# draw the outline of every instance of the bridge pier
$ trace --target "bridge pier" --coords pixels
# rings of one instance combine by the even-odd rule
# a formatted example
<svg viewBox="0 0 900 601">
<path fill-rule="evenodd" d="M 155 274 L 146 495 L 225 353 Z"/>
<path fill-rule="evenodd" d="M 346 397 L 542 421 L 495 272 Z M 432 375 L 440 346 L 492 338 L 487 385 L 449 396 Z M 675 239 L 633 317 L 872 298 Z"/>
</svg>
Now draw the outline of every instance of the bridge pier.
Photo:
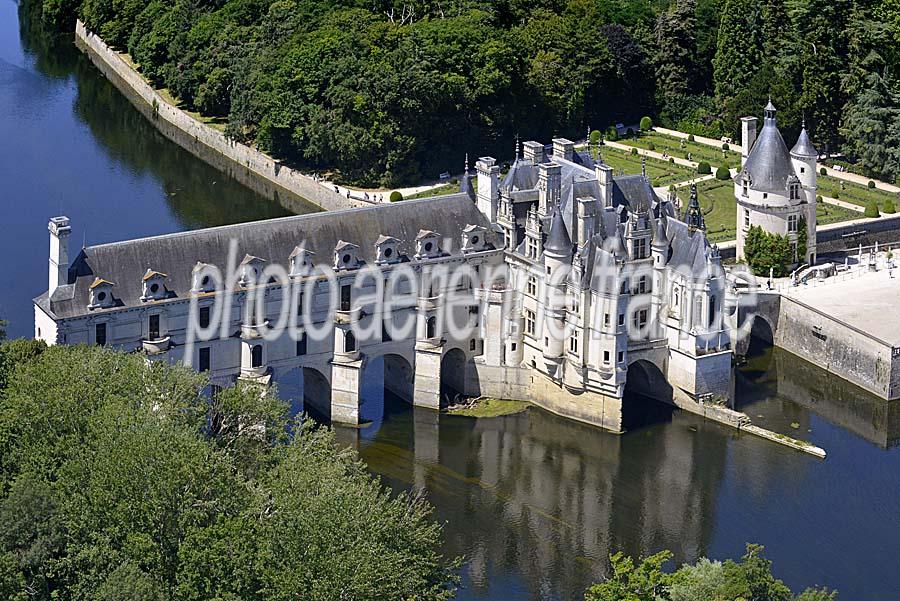
<svg viewBox="0 0 900 601">
<path fill-rule="evenodd" d="M 433 409 L 440 409 L 442 341 L 421 340 L 417 342 L 415 349 L 414 384 L 413 404 L 417 407 L 425 407 Z"/>
<path fill-rule="evenodd" d="M 352 331 L 350 320 L 336 317 L 334 332 L 334 353 L 331 365 L 332 376 L 331 381 L 331 418 L 332 422 L 356 425 L 360 424 L 360 393 L 361 379 L 365 357 L 358 351 L 358 344 Z"/>
</svg>

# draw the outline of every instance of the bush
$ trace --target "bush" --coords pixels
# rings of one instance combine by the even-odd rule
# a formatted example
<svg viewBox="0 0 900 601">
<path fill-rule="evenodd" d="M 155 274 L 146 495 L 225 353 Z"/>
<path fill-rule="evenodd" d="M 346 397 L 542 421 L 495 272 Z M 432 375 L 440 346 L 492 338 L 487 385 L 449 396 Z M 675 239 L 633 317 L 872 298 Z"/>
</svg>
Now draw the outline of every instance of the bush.
<svg viewBox="0 0 900 601">
<path fill-rule="evenodd" d="M 745 238 L 744 253 L 744 258 L 751 269 L 757 276 L 767 276 L 771 269 L 776 277 L 781 277 L 788 274 L 793 263 L 793 250 L 786 236 L 765 232 L 760 226 L 751 226 Z"/>
<path fill-rule="evenodd" d="M 722 165 L 717 168 L 715 176 L 717 180 L 725 181 L 730 178 L 730 170 L 726 165 Z"/>
<path fill-rule="evenodd" d="M 638 152 L 637 148 L 632 147 L 630 151 L 630 154 L 635 156 L 639 153 Z"/>
<path fill-rule="evenodd" d="M 400 192 L 395 190 L 396 191 L 392 191 L 389 197 L 390 202 L 396 202 L 401 201 L 403 200 L 403 196 Z"/>
<path fill-rule="evenodd" d="M 645 131 L 652 129 L 653 125 L 652 119 L 648 116 L 644 116 L 640 121 L 640 130 Z"/>
<path fill-rule="evenodd" d="M 655 145 L 653 142 L 649 142 L 648 145 L 648 149 L 651 151 L 655 151 Z"/>
<path fill-rule="evenodd" d="M 875 181 L 869 180 L 867 185 L 869 189 L 875 189 L 876 187 Z"/>
<path fill-rule="evenodd" d="M 707 175 L 711 173 L 711 167 L 709 163 L 705 161 L 698 162 L 697 172 L 702 175 Z"/>
<path fill-rule="evenodd" d="M 867 218 L 875 218 L 880 216 L 879 210 L 877 205 L 875 201 L 869 201 L 865 207 L 864 216 Z"/>
<path fill-rule="evenodd" d="M 674 164 L 675 160 L 674 162 L 674 157 L 669 157 L 669 160 L 668 158 L 669 163 Z"/>
<path fill-rule="evenodd" d="M 883 212 L 887 214 L 892 214 L 897 213 L 892 199 L 888 197 L 885 201 L 883 205 Z"/>
<path fill-rule="evenodd" d="M 694 142 L 695 140 L 695 138 L 693 134 L 690 134 L 687 139 L 690 142 Z"/>
<path fill-rule="evenodd" d="M 727 143 L 723 143 L 722 145 L 722 149 L 723 151 L 727 151 L 729 150 L 729 146 Z"/>
<path fill-rule="evenodd" d="M 823 202 L 823 198 L 822 195 L 817 195 L 816 199 L 818 203 L 822 203 Z"/>
<path fill-rule="evenodd" d="M 590 136 L 589 140 L 591 145 L 596 145 L 600 142 L 602 133 L 598 130 L 594 130 L 590 132 Z"/>
<path fill-rule="evenodd" d="M 618 141 L 618 134 L 617 130 L 614 126 L 610 126 L 607 130 L 606 139 L 612 141 Z"/>
<path fill-rule="evenodd" d="M 827 170 L 825 167 L 821 167 L 820 170 L 820 175 L 824 176 L 827 175 Z"/>
<path fill-rule="evenodd" d="M 633 128 L 627 128 L 626 133 L 626 137 L 631 138 L 635 137 L 635 132 Z"/>
</svg>

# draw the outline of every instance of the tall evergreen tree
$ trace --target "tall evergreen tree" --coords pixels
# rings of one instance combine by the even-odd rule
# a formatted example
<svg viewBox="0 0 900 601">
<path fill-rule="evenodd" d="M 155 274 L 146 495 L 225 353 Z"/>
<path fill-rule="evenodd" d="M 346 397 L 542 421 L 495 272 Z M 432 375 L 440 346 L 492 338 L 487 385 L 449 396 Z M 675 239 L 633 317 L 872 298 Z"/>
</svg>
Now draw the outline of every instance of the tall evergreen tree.
<svg viewBox="0 0 900 601">
<path fill-rule="evenodd" d="M 722 101 L 728 101 L 748 86 L 762 63 L 762 51 L 763 45 L 759 4 L 754 0 L 725 0 L 721 15 L 717 41 L 717 51 L 713 62 L 714 70 L 713 75 L 716 96 Z"/>
<path fill-rule="evenodd" d="M 657 91 L 664 96 L 689 94 L 693 88 L 696 65 L 696 0 L 677 0 L 665 11 L 661 12 L 657 20 L 655 32 L 657 76 Z"/>
<path fill-rule="evenodd" d="M 849 104 L 841 132 L 846 140 L 845 148 L 850 155 L 855 156 L 870 175 L 893 181 L 898 174 L 897 165 L 900 160 L 900 109 L 897 98 L 889 81 L 879 73 L 873 72 L 867 77 L 864 85 L 855 99 Z"/>
</svg>

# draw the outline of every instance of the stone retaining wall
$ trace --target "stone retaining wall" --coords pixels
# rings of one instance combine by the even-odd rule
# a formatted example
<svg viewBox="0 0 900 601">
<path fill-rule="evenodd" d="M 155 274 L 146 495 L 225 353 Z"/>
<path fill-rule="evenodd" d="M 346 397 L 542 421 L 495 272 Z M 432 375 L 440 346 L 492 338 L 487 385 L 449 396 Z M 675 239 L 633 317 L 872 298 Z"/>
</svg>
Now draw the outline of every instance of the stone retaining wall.
<svg viewBox="0 0 900 601">
<path fill-rule="evenodd" d="M 341 196 L 298 171 L 282 165 L 275 159 L 253 148 L 229 139 L 220 131 L 195 119 L 183 111 L 171 105 L 136 71 L 116 52 L 107 46 L 99 36 L 87 30 L 80 20 L 76 24 L 76 45 L 85 52 L 98 69 L 145 115 L 162 134 L 196 156 L 256 191 L 279 202 L 295 212 L 310 212 L 311 204 L 327 210 L 336 210 L 369 205 L 364 202 Z"/>
</svg>

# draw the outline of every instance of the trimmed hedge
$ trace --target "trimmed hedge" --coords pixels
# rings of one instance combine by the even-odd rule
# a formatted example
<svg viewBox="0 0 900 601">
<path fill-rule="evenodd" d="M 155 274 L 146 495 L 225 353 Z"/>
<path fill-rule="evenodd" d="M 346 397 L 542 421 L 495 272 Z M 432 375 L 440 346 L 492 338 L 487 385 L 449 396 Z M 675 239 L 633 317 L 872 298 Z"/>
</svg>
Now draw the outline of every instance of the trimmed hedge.
<svg viewBox="0 0 900 601">
<path fill-rule="evenodd" d="M 618 132 L 614 126 L 610 126 L 607 130 L 606 135 L 606 139 L 612 141 L 618 141 Z"/>
<path fill-rule="evenodd" d="M 653 125 L 652 119 L 648 116 L 644 116 L 640 121 L 640 130 L 645 131 L 652 129 Z"/>
<path fill-rule="evenodd" d="M 821 167 L 820 170 L 820 175 L 824 176 L 827 175 L 827 170 L 825 167 Z"/>
<path fill-rule="evenodd" d="M 869 201 L 865 207 L 864 216 L 867 218 L 872 218 L 879 217 L 880 215 L 877 205 L 875 201 Z"/>
<path fill-rule="evenodd" d="M 395 190 L 396 191 L 392 191 L 389 197 L 390 202 L 396 202 L 401 201 L 403 200 L 403 196 L 400 192 Z"/>
<path fill-rule="evenodd" d="M 892 214 L 896 213 L 895 206 L 891 198 L 887 198 L 883 204 L 883 212 L 887 214 Z"/>
<path fill-rule="evenodd" d="M 596 145 L 600 142 L 602 134 L 599 130 L 593 130 L 590 134 L 590 142 L 592 145 Z"/>
<path fill-rule="evenodd" d="M 867 185 L 869 189 L 875 189 L 876 187 L 875 181 L 869 180 Z"/>
<path fill-rule="evenodd" d="M 711 167 L 709 163 L 705 161 L 698 162 L 697 172 L 702 175 L 707 175 L 711 173 Z"/>
<path fill-rule="evenodd" d="M 728 167 L 724 165 L 722 165 L 717 168 L 715 176 L 717 180 L 725 181 L 730 179 L 730 171 Z"/>
</svg>

